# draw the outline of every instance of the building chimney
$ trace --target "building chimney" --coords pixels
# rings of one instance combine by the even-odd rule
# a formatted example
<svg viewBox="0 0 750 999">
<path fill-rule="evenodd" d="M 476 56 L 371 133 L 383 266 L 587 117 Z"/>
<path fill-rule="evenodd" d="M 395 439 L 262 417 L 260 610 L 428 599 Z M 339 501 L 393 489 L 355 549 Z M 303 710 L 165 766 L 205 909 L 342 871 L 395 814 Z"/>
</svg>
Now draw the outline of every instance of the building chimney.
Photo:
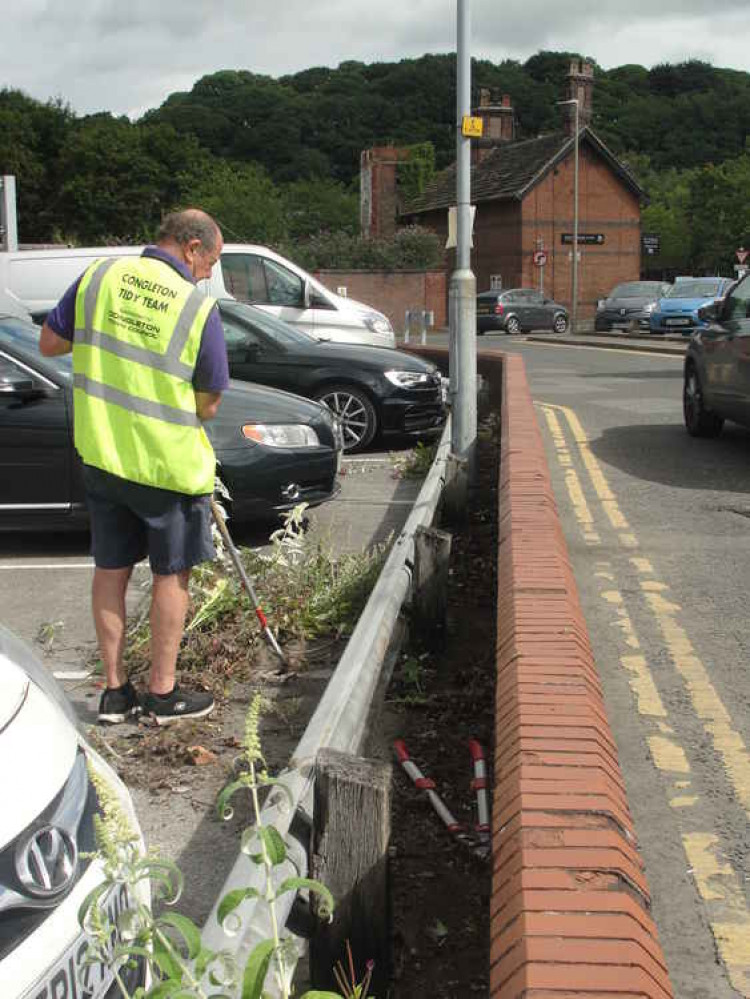
<svg viewBox="0 0 750 999">
<path fill-rule="evenodd" d="M 360 159 L 360 228 L 364 238 L 389 238 L 395 234 L 399 207 L 398 180 L 397 172 L 398 162 L 408 159 L 409 149 L 385 146 L 363 150 Z"/>
<path fill-rule="evenodd" d="M 505 94 L 492 93 L 488 88 L 480 88 L 479 95 L 479 106 L 473 110 L 473 116 L 482 118 L 483 124 L 483 137 L 472 142 L 472 163 L 479 163 L 495 147 L 504 142 L 513 141 L 515 134 L 515 123 L 514 112 L 509 95 Z"/>
<path fill-rule="evenodd" d="M 575 58 L 571 60 L 567 80 L 567 99 L 578 99 L 578 114 L 579 128 L 583 129 L 591 124 L 593 109 L 594 72 L 593 65 L 585 59 Z M 573 135 L 575 130 L 575 108 L 572 104 L 565 107 L 565 130 L 568 135 Z"/>
</svg>

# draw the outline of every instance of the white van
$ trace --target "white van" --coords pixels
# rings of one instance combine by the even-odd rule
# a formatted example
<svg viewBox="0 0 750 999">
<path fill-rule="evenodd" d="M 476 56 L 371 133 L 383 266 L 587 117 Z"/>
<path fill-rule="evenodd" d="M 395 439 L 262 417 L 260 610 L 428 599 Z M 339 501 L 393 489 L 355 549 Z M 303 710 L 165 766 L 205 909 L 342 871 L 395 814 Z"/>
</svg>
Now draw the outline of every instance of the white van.
<svg viewBox="0 0 750 999">
<path fill-rule="evenodd" d="M 248 244 L 226 244 L 220 260 L 215 266 L 209 279 L 202 284 L 206 293 L 218 298 L 233 298 L 253 304 L 321 339 L 389 347 L 395 347 L 394 333 L 388 317 L 359 301 L 337 295 L 297 265 L 266 247 Z M 21 301 L 37 321 L 41 322 L 63 293 L 95 258 L 107 256 L 139 255 L 143 246 L 115 247 L 65 248 L 7 252 L 0 252 L 0 286 Z"/>
</svg>

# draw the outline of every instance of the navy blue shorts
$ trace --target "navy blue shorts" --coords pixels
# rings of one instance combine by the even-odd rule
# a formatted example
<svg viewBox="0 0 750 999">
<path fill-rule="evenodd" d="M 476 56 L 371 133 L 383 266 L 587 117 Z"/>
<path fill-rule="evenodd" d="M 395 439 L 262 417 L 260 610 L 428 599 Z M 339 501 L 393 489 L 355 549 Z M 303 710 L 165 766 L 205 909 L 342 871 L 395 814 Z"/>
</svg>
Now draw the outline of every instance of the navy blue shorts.
<svg viewBox="0 0 750 999">
<path fill-rule="evenodd" d="M 92 554 L 97 568 L 118 569 L 134 565 L 148 555 L 152 572 L 158 575 L 171 575 L 188 569 L 215 556 L 211 532 L 210 496 L 189 496 L 128 481 L 92 466 L 83 465 L 83 477 L 90 518 L 92 541 Z"/>
</svg>

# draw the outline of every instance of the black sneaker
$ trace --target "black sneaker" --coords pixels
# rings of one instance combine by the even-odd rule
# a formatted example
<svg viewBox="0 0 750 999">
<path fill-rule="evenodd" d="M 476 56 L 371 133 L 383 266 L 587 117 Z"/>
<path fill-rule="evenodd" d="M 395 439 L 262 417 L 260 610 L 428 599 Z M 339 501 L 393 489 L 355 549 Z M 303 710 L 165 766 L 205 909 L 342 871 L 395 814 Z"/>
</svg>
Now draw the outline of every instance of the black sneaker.
<svg viewBox="0 0 750 999">
<path fill-rule="evenodd" d="M 149 716 L 159 725 L 165 725 L 180 719 L 195 719 L 205 717 L 213 710 L 215 703 L 213 696 L 209 692 L 184 690 L 176 685 L 171 693 L 167 695 L 148 693 L 143 697 L 143 711 L 145 715 Z"/>
<path fill-rule="evenodd" d="M 112 724 L 124 722 L 129 718 L 140 713 L 142 709 L 139 697 L 131 682 L 127 681 L 123 686 L 116 688 L 106 688 L 100 700 L 98 715 L 98 722 Z"/>
</svg>

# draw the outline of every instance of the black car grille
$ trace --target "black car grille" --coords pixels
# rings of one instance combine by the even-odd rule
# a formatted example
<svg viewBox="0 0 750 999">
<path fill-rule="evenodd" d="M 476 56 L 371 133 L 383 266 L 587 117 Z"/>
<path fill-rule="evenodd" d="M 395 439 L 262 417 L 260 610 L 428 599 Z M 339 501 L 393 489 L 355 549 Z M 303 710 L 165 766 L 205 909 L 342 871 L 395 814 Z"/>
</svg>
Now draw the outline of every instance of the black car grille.
<svg viewBox="0 0 750 999">
<path fill-rule="evenodd" d="M 404 413 L 403 424 L 404 430 L 408 432 L 431 429 L 441 426 L 444 421 L 445 414 L 441 403 L 437 405 L 425 405 L 409 407 Z"/>
</svg>

